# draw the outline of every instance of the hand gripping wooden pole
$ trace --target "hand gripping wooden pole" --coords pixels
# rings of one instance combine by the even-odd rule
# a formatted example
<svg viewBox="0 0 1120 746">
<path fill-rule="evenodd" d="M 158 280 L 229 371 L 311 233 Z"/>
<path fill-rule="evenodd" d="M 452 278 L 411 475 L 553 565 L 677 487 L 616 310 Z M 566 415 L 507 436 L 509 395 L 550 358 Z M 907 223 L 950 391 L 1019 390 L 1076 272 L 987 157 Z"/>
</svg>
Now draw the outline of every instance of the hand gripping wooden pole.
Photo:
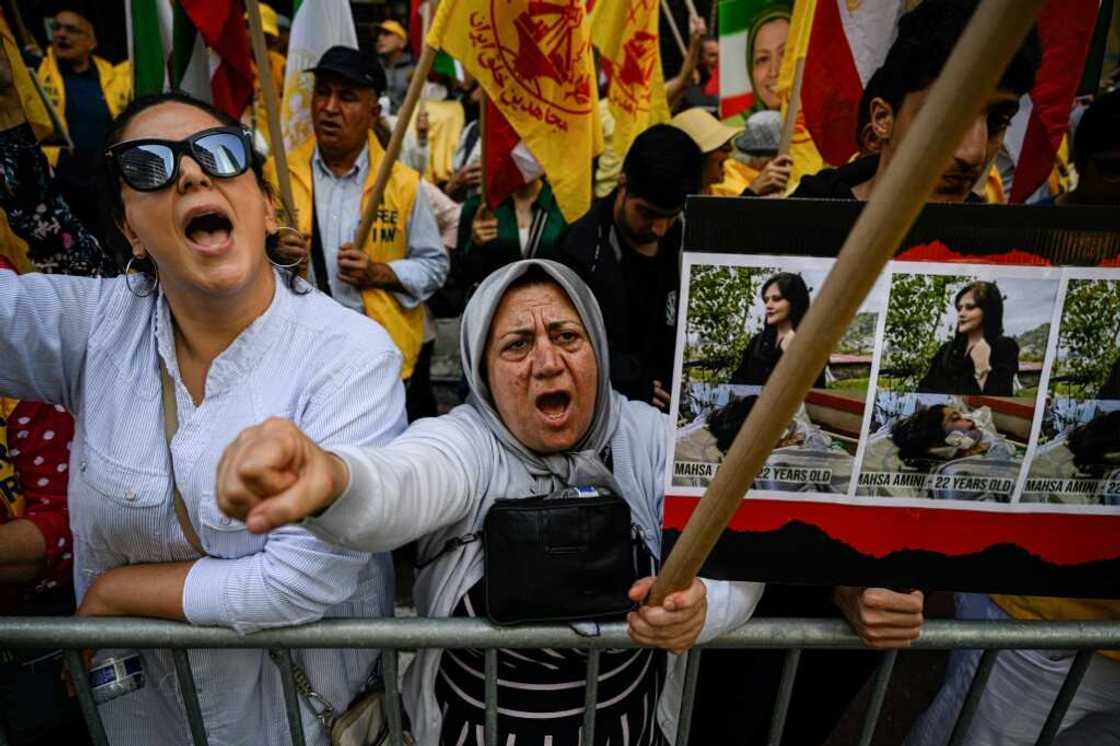
<svg viewBox="0 0 1120 746">
<path fill-rule="evenodd" d="M 747 419 L 655 582 L 648 603 L 660 606 L 668 594 L 688 587 L 739 505 L 764 462 L 826 362 L 831 351 L 913 223 L 956 148 L 994 90 L 1013 55 L 1031 27 L 1044 0 L 983 0 L 943 69 L 919 115 L 846 240 L 835 265 Z"/>
<path fill-rule="evenodd" d="M 290 222 L 294 225 L 298 219 L 295 212 L 289 172 L 287 167 L 286 154 L 271 68 L 264 36 L 258 0 L 246 0 L 245 4 L 250 26 L 250 38 L 261 88 L 265 103 L 271 150 L 274 160 L 281 201 Z"/>
<path fill-rule="evenodd" d="M 361 221 L 355 236 L 354 247 L 360 249 L 367 241 L 383 197 L 392 168 L 399 155 L 404 136 L 409 126 L 423 87 L 435 59 L 436 51 L 425 39 L 421 55 L 413 72 L 405 98 L 397 115 L 397 120 L 384 154 L 380 162 L 370 198 L 364 207 Z M 436 3 L 431 2 L 429 12 L 435 14 Z M 446 3 L 454 0 L 442 0 Z"/>
</svg>

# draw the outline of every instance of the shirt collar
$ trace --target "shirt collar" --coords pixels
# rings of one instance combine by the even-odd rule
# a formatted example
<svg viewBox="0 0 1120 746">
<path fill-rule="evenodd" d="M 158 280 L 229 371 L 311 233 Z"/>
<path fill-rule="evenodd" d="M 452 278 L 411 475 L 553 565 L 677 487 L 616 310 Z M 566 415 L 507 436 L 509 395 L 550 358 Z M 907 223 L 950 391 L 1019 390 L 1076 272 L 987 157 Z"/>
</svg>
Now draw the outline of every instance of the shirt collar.
<svg viewBox="0 0 1120 746">
<path fill-rule="evenodd" d="M 284 308 L 291 300 L 286 277 L 281 273 L 274 270 L 275 276 L 275 289 L 273 298 L 267 309 L 234 339 L 234 340 L 212 363 L 206 377 L 205 392 L 208 397 L 219 394 L 246 378 L 270 344 L 273 336 L 270 332 L 284 312 Z M 175 352 L 174 337 L 170 308 L 161 285 L 153 332 L 158 353 L 163 359 L 172 378 L 181 380 Z"/>
<path fill-rule="evenodd" d="M 369 147 L 367 143 L 363 148 L 351 170 L 342 176 L 337 176 L 327 166 L 322 158 L 318 145 L 316 143 L 312 159 L 315 168 L 316 176 L 325 176 L 337 181 L 359 177 L 364 177 L 368 170 L 369 164 Z"/>
</svg>

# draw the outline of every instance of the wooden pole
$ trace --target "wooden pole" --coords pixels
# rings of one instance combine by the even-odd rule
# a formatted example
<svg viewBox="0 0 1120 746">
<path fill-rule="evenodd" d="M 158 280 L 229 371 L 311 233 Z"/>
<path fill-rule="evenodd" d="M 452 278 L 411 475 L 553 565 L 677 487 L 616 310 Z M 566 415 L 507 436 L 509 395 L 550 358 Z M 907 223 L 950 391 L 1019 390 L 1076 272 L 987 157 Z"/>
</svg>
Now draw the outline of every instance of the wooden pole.
<svg viewBox="0 0 1120 746">
<path fill-rule="evenodd" d="M 797 118 L 800 110 L 801 96 L 805 57 L 797 59 L 795 66 L 795 71 L 790 98 L 782 130 L 778 153 L 780 155 L 787 155 L 790 151 Z"/>
<path fill-rule="evenodd" d="M 487 180 L 488 144 L 486 134 L 489 117 L 488 113 L 489 103 L 489 96 L 480 86 L 481 94 L 478 125 L 479 129 L 480 157 L 480 180 L 479 185 L 480 209 L 488 209 L 487 194 Z"/>
<path fill-rule="evenodd" d="M 261 89 L 265 99 L 267 122 L 271 143 L 271 152 L 274 158 L 281 200 L 290 222 L 294 225 L 298 222 L 293 198 L 279 113 L 279 109 L 272 80 L 271 66 L 264 37 L 259 5 L 259 0 L 246 0 L 246 7 L 250 28 L 250 36 Z"/>
<path fill-rule="evenodd" d="M 421 40 L 426 40 L 430 26 L 430 16 L 431 4 L 426 1 L 420 4 L 419 10 L 421 17 L 421 25 L 422 29 L 421 36 Z M 418 116 L 425 113 L 426 109 L 426 100 L 422 98 L 418 104 L 419 108 Z"/>
<path fill-rule="evenodd" d="M 702 16 L 698 13 L 693 0 L 685 0 L 685 4 L 688 10 L 691 19 L 692 18 L 702 19 Z"/>
<path fill-rule="evenodd" d="M 687 49 L 680 31 L 677 25 L 671 9 L 668 5 L 667 0 L 661 0 L 661 5 L 662 13 L 677 43 L 683 58 L 687 59 Z"/>
<path fill-rule="evenodd" d="M 669 593 L 688 587 L 746 494 L 763 464 L 828 359 L 829 354 L 908 231 L 967 130 L 975 120 L 1037 16 L 1044 0 L 984 0 L 978 7 L 916 119 L 852 229 L 833 268 L 762 393 L 657 578 L 648 602 L 660 606 Z"/>
<path fill-rule="evenodd" d="M 370 198 L 364 207 L 362 218 L 355 236 L 354 247 L 360 249 L 367 242 L 387 185 L 392 167 L 399 155 L 404 136 L 417 105 L 422 88 L 435 58 L 436 50 L 425 41 L 420 58 L 413 73 L 405 99 L 400 110 L 391 136 L 380 163 Z M 443 0 L 448 3 L 453 0 Z"/>
</svg>

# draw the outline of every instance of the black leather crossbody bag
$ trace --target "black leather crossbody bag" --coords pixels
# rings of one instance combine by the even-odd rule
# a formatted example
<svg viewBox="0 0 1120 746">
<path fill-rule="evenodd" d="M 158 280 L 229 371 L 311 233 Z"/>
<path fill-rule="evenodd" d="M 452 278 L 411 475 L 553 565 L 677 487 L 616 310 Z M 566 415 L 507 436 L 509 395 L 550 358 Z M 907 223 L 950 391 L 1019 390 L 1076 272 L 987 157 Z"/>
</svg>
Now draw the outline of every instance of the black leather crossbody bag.
<svg viewBox="0 0 1120 746">
<path fill-rule="evenodd" d="M 483 532 L 487 617 L 496 624 L 505 625 L 529 622 L 564 622 L 620 618 L 635 607 L 626 594 L 638 577 L 637 543 L 641 538 L 632 524 L 630 506 L 612 491 L 599 487 L 571 487 L 540 497 L 497 500 L 484 519 Z"/>
</svg>

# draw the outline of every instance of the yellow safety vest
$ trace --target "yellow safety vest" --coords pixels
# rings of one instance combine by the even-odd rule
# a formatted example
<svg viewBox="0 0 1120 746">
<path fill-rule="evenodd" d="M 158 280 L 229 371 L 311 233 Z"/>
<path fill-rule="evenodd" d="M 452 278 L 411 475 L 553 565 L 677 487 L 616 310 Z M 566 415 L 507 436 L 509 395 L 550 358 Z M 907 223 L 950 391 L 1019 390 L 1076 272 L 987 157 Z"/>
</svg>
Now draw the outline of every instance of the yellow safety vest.
<svg viewBox="0 0 1120 746">
<path fill-rule="evenodd" d="M 413 209 L 420 178 L 417 172 L 398 162 L 393 167 L 370 237 L 363 250 L 371 260 L 384 263 L 402 259 L 407 256 L 407 225 Z M 384 327 L 403 355 L 402 380 L 411 377 L 423 341 L 423 311 L 421 305 L 407 310 L 387 290 L 366 288 L 361 291 L 365 313 Z M 298 219 L 294 225 L 301 233 L 310 234 L 312 225 L 312 159 L 315 148 L 313 137 L 287 155 L 294 203 Z M 378 168 L 385 153 L 371 132 L 368 139 L 369 165 L 361 201 L 363 208 L 370 197 Z M 274 168 L 269 168 L 269 175 L 274 177 Z M 273 177 L 274 192 L 278 194 Z"/>
<path fill-rule="evenodd" d="M 97 70 L 103 96 L 107 106 L 110 116 L 115 118 L 131 99 L 132 93 L 132 83 L 131 64 L 127 61 L 114 65 L 106 60 L 94 55 L 92 61 Z M 37 72 L 38 77 L 46 96 L 57 113 L 60 121 L 65 123 L 65 86 L 64 79 L 53 48 L 48 48 L 47 56 L 43 60 Z M 56 165 L 60 151 L 60 147 L 50 146 L 42 148 L 52 166 Z"/>
</svg>

